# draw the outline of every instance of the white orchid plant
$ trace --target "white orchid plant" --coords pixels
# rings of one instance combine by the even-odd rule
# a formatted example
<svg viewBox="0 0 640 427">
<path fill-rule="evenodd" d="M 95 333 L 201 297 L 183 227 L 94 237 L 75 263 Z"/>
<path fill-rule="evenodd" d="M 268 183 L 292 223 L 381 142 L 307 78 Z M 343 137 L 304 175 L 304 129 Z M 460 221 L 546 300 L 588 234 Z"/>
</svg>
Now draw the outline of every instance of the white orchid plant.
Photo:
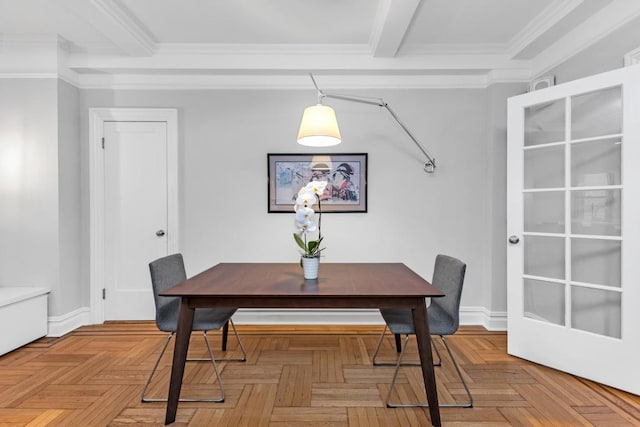
<svg viewBox="0 0 640 427">
<path fill-rule="evenodd" d="M 299 191 L 295 202 L 294 209 L 296 213 L 295 220 L 296 227 L 298 230 L 293 236 L 297 244 L 302 250 L 301 257 L 308 258 L 319 257 L 321 253 L 324 249 L 320 245 L 323 239 L 321 232 L 321 218 L 322 212 L 320 198 L 328 184 L 328 181 L 311 181 Z M 318 230 L 318 238 L 314 240 L 308 239 L 308 234 Z M 318 207 L 318 220 L 316 225 L 315 218 L 315 212 L 313 208 L 317 201 Z"/>
</svg>

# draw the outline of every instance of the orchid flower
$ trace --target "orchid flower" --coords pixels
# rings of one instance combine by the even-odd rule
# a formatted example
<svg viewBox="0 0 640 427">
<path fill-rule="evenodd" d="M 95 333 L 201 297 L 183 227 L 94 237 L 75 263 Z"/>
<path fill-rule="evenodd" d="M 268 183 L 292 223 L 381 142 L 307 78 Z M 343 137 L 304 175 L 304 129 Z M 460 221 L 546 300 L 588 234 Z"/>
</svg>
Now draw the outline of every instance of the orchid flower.
<svg viewBox="0 0 640 427">
<path fill-rule="evenodd" d="M 320 224 L 322 212 L 321 208 L 320 197 L 323 193 L 328 185 L 328 181 L 311 181 L 299 190 L 294 207 L 296 213 L 295 222 L 298 232 L 293 234 L 294 239 L 299 247 L 304 251 L 301 253 L 302 257 L 308 258 L 313 257 L 319 257 L 321 252 L 324 248 L 319 247 L 323 239 L 320 233 Z M 307 241 L 307 234 L 318 230 L 318 239 Z M 317 201 L 318 205 L 318 220 L 316 226 L 315 216 L 315 212 L 312 208 Z"/>
<path fill-rule="evenodd" d="M 312 208 L 316 201 L 316 197 L 314 193 L 309 192 L 301 190 L 298 194 L 294 208 L 297 211 L 301 207 L 305 207 Z"/>
<path fill-rule="evenodd" d="M 310 181 L 303 189 L 314 194 L 318 196 L 318 197 L 322 195 L 328 184 L 328 182 L 326 181 Z"/>
<path fill-rule="evenodd" d="M 295 221 L 300 233 L 304 232 L 305 233 L 312 232 L 316 230 L 316 226 L 314 221 L 314 217 L 315 213 L 313 209 L 306 207 L 302 207 L 297 210 L 296 215 Z"/>
</svg>

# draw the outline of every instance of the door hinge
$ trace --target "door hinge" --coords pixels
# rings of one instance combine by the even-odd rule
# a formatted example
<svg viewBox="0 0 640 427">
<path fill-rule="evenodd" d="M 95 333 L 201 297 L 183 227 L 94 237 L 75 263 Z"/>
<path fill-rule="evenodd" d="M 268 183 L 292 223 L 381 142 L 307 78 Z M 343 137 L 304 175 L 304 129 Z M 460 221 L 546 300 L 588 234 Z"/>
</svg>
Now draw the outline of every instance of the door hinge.
<svg viewBox="0 0 640 427">
<path fill-rule="evenodd" d="M 104 287 L 102 290 L 102 299 L 105 300 L 106 298 L 106 290 Z"/>
<path fill-rule="evenodd" d="M 103 150 L 105 147 L 105 139 L 103 136 L 101 139 L 101 146 Z"/>
</svg>

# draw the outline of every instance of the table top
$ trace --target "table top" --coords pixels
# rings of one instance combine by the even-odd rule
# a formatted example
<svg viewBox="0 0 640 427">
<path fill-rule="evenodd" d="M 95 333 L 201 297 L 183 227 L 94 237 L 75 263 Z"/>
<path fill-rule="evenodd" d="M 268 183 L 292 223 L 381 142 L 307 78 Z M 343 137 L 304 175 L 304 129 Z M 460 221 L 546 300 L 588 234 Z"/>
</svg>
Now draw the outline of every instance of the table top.
<svg viewBox="0 0 640 427">
<path fill-rule="evenodd" d="M 274 263 L 220 263 L 161 293 L 162 296 L 197 297 L 219 296 L 224 297 L 283 297 L 308 298 L 319 297 L 341 298 L 384 297 L 389 298 L 442 297 L 443 293 L 402 263 L 321 263 L 318 280 L 304 280 L 302 268 L 298 264 Z"/>
</svg>

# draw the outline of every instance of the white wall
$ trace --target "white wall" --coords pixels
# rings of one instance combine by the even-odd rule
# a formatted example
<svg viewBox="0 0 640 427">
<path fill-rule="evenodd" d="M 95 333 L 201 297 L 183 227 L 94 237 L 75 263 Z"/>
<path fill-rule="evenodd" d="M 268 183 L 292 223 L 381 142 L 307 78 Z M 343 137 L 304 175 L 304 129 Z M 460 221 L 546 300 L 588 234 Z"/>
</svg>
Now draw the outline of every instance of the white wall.
<svg viewBox="0 0 640 427">
<path fill-rule="evenodd" d="M 88 281 L 82 280 L 83 265 L 87 265 L 88 272 L 88 251 L 82 251 L 81 247 L 83 226 L 81 214 L 81 178 L 80 169 L 82 162 L 80 144 L 80 131 L 81 127 L 79 109 L 80 89 L 58 79 L 58 153 L 59 175 L 59 229 L 60 285 L 51 296 L 52 303 L 50 309 L 51 315 L 58 315 L 65 314 L 84 306 L 88 300 L 89 290 Z"/>
<path fill-rule="evenodd" d="M 58 285 L 59 254 L 58 249 L 58 170 L 57 79 L 0 79 L 0 286 L 46 286 L 55 289 Z"/>
<path fill-rule="evenodd" d="M 507 173 L 507 105 L 505 101 L 508 97 L 524 93 L 527 89 L 527 85 L 523 83 L 513 83 L 511 84 L 497 84 L 489 87 L 487 93 L 487 123 L 489 131 L 487 144 L 488 156 L 488 168 L 487 195 L 489 225 L 487 229 L 487 245 L 491 248 L 490 271 L 488 279 L 489 283 L 485 295 L 482 306 L 496 313 L 502 312 L 506 314 L 507 306 L 506 250 L 508 234 L 507 226 L 506 195 Z"/>
<path fill-rule="evenodd" d="M 486 91 L 482 89 L 456 90 L 397 90 L 361 92 L 362 95 L 383 97 L 435 157 L 438 165 L 436 173 L 429 176 L 422 171 L 423 156 L 384 110 L 371 106 L 333 101 L 340 122 L 343 144 L 323 152 L 365 152 L 369 154 L 368 214 L 326 214 L 323 218 L 327 262 L 354 261 L 402 261 L 424 277 L 431 278 L 435 254 L 446 253 L 461 258 L 469 264 L 462 305 L 483 306 L 485 290 L 490 287 L 492 248 L 486 242 L 491 223 L 486 206 L 489 202 L 487 104 Z M 174 107 L 179 109 L 180 149 L 181 250 L 185 256 L 189 275 L 222 261 L 263 261 L 296 262 L 299 257 L 293 240 L 293 214 L 267 214 L 267 153 L 313 152 L 296 144 L 295 139 L 303 108 L 316 102 L 313 90 L 299 91 L 238 90 L 233 91 L 116 91 L 84 90 L 83 120 L 86 124 L 86 113 L 89 107 Z"/>
<path fill-rule="evenodd" d="M 57 79 L 0 79 L 0 286 L 45 286 L 51 289 L 48 299 L 50 317 L 65 314 L 88 304 L 88 282 L 81 279 L 82 258 L 81 253 L 80 165 L 79 134 L 80 130 L 78 105 L 79 89 Z"/>
</svg>

